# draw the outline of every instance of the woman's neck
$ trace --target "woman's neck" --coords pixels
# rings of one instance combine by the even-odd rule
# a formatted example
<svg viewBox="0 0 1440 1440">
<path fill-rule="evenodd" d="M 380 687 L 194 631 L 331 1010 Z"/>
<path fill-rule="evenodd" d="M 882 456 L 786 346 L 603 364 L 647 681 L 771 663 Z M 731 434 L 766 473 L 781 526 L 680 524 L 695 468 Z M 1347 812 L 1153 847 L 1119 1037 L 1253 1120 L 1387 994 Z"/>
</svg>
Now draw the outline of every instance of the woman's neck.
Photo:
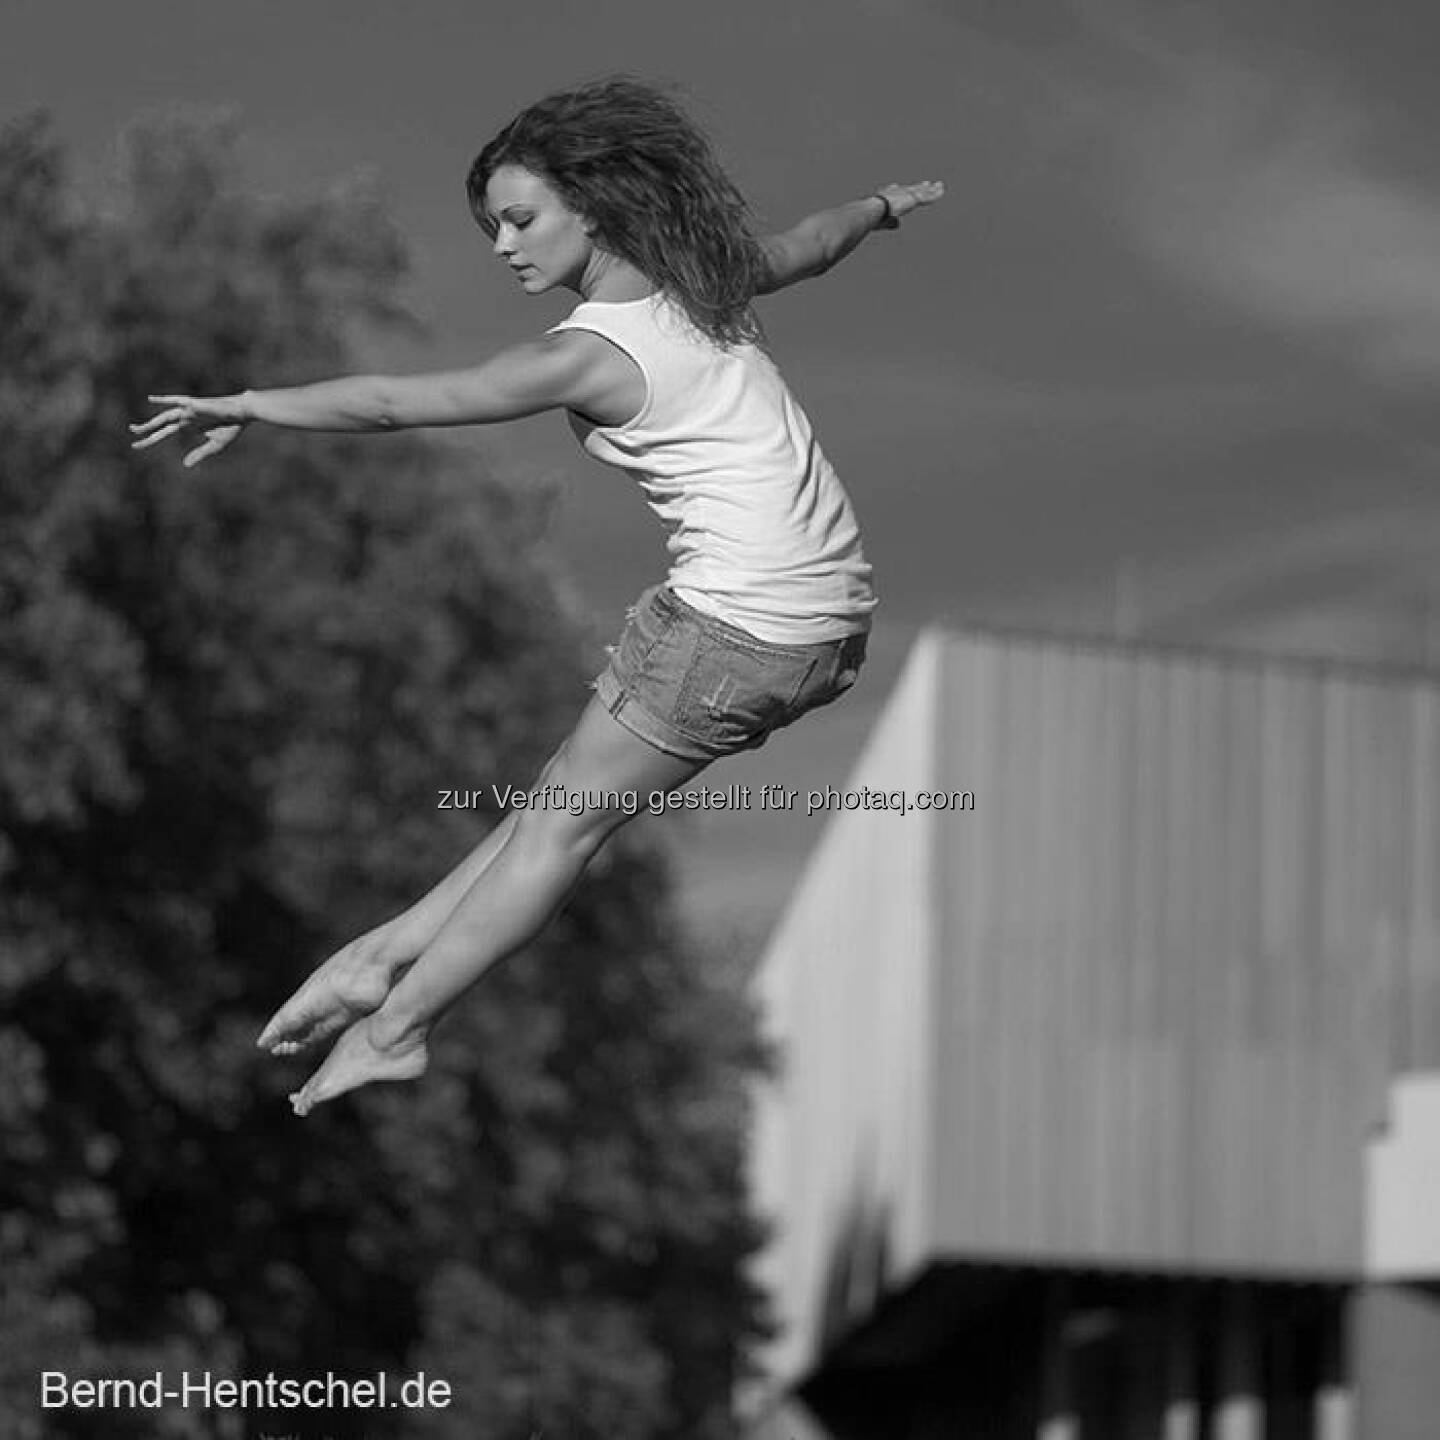
<svg viewBox="0 0 1440 1440">
<path fill-rule="evenodd" d="M 655 292 L 658 287 L 650 278 L 627 261 L 605 253 L 597 248 L 580 279 L 577 291 L 583 300 L 619 303 L 641 299 Z"/>
</svg>

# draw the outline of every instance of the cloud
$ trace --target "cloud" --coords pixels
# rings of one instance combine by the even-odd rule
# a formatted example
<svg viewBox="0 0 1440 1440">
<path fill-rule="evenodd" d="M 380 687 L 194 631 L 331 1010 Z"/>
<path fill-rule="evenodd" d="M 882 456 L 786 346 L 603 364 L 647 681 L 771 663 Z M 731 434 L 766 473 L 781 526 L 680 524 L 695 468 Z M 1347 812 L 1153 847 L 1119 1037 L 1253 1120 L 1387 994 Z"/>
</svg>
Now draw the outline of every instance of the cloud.
<svg viewBox="0 0 1440 1440">
<path fill-rule="evenodd" d="M 1103 157 L 1119 182 L 1122 221 L 1140 249 L 1188 283 L 1270 326 L 1327 341 L 1381 379 L 1391 382 L 1431 381 L 1440 369 L 1440 188 L 1401 174 L 1385 154 L 1382 111 L 1327 80 L 1276 64 L 1244 63 L 1218 53 L 1213 45 L 1182 44 L 1112 22 L 1113 11 L 1087 4 L 1086 15 L 1107 17 L 1103 36 L 1124 49 L 1131 80 L 1101 108 Z"/>
</svg>

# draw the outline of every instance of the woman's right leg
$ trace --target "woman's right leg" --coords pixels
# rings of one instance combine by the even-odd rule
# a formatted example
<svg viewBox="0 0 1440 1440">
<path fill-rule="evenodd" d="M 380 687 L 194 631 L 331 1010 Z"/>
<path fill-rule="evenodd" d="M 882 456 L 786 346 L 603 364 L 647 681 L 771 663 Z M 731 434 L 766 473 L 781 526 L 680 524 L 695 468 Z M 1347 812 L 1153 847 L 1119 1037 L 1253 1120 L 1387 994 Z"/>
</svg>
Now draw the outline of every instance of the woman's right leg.
<svg viewBox="0 0 1440 1440">
<path fill-rule="evenodd" d="M 461 899 L 503 848 L 514 830 L 516 811 L 509 811 L 456 867 L 420 899 L 380 928 L 385 935 L 381 950 L 393 973 L 411 963 L 432 941 Z"/>
</svg>

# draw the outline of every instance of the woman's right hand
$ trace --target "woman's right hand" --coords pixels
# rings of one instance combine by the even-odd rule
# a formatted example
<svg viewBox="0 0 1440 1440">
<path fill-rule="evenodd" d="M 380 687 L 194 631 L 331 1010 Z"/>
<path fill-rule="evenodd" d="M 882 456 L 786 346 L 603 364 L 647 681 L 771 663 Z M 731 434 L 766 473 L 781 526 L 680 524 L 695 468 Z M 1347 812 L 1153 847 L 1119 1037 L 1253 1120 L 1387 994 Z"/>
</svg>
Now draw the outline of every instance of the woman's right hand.
<svg viewBox="0 0 1440 1440">
<path fill-rule="evenodd" d="M 206 398 L 177 395 L 148 396 L 150 403 L 166 407 L 146 421 L 129 426 L 132 433 L 140 437 L 133 442 L 132 449 L 144 449 L 191 426 L 202 431 L 204 442 L 185 455 L 183 465 L 188 468 L 220 452 L 230 445 L 252 418 L 245 395 Z"/>
</svg>

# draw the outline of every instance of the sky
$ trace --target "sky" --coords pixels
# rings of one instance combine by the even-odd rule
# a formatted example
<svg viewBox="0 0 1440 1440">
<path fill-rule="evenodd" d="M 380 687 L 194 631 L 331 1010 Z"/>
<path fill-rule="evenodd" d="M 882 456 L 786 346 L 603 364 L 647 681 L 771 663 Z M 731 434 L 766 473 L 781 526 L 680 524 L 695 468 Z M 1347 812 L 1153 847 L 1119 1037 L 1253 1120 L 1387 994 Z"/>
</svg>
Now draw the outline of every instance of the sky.
<svg viewBox="0 0 1440 1440">
<path fill-rule="evenodd" d="M 225 111 L 239 121 L 256 187 L 299 194 L 366 175 L 411 249 L 410 303 L 428 326 L 424 340 L 374 358 L 395 370 L 464 365 L 553 324 L 575 299 L 521 296 L 468 216 L 462 182 L 478 148 L 522 105 L 556 88 L 617 69 L 678 85 L 767 230 L 895 180 L 944 179 L 946 201 L 871 239 L 832 273 L 761 302 L 770 345 L 855 501 L 882 600 L 864 678 L 844 701 L 704 777 L 708 785 L 841 786 L 921 626 L 979 624 L 1405 663 L 1440 658 L 1440 499 L 1433 386 L 1440 369 L 1440 172 L 1433 155 L 1440 18 L 1416 0 L 1268 0 L 734 0 L 726 5 L 670 0 L 537 0 L 501 7 L 470 0 L 251 0 L 243 7 L 202 0 L 0 0 L 0 119 L 48 108 L 82 178 L 104 183 L 125 124 L 176 110 Z M 464 434 L 476 462 L 550 496 L 547 544 L 594 627 L 597 658 L 635 595 L 663 572 L 662 535 L 627 480 L 585 459 L 559 416 Z M 716 933 L 763 934 L 793 885 L 821 822 L 751 811 L 656 821 L 674 834 L 696 923 Z"/>
</svg>

